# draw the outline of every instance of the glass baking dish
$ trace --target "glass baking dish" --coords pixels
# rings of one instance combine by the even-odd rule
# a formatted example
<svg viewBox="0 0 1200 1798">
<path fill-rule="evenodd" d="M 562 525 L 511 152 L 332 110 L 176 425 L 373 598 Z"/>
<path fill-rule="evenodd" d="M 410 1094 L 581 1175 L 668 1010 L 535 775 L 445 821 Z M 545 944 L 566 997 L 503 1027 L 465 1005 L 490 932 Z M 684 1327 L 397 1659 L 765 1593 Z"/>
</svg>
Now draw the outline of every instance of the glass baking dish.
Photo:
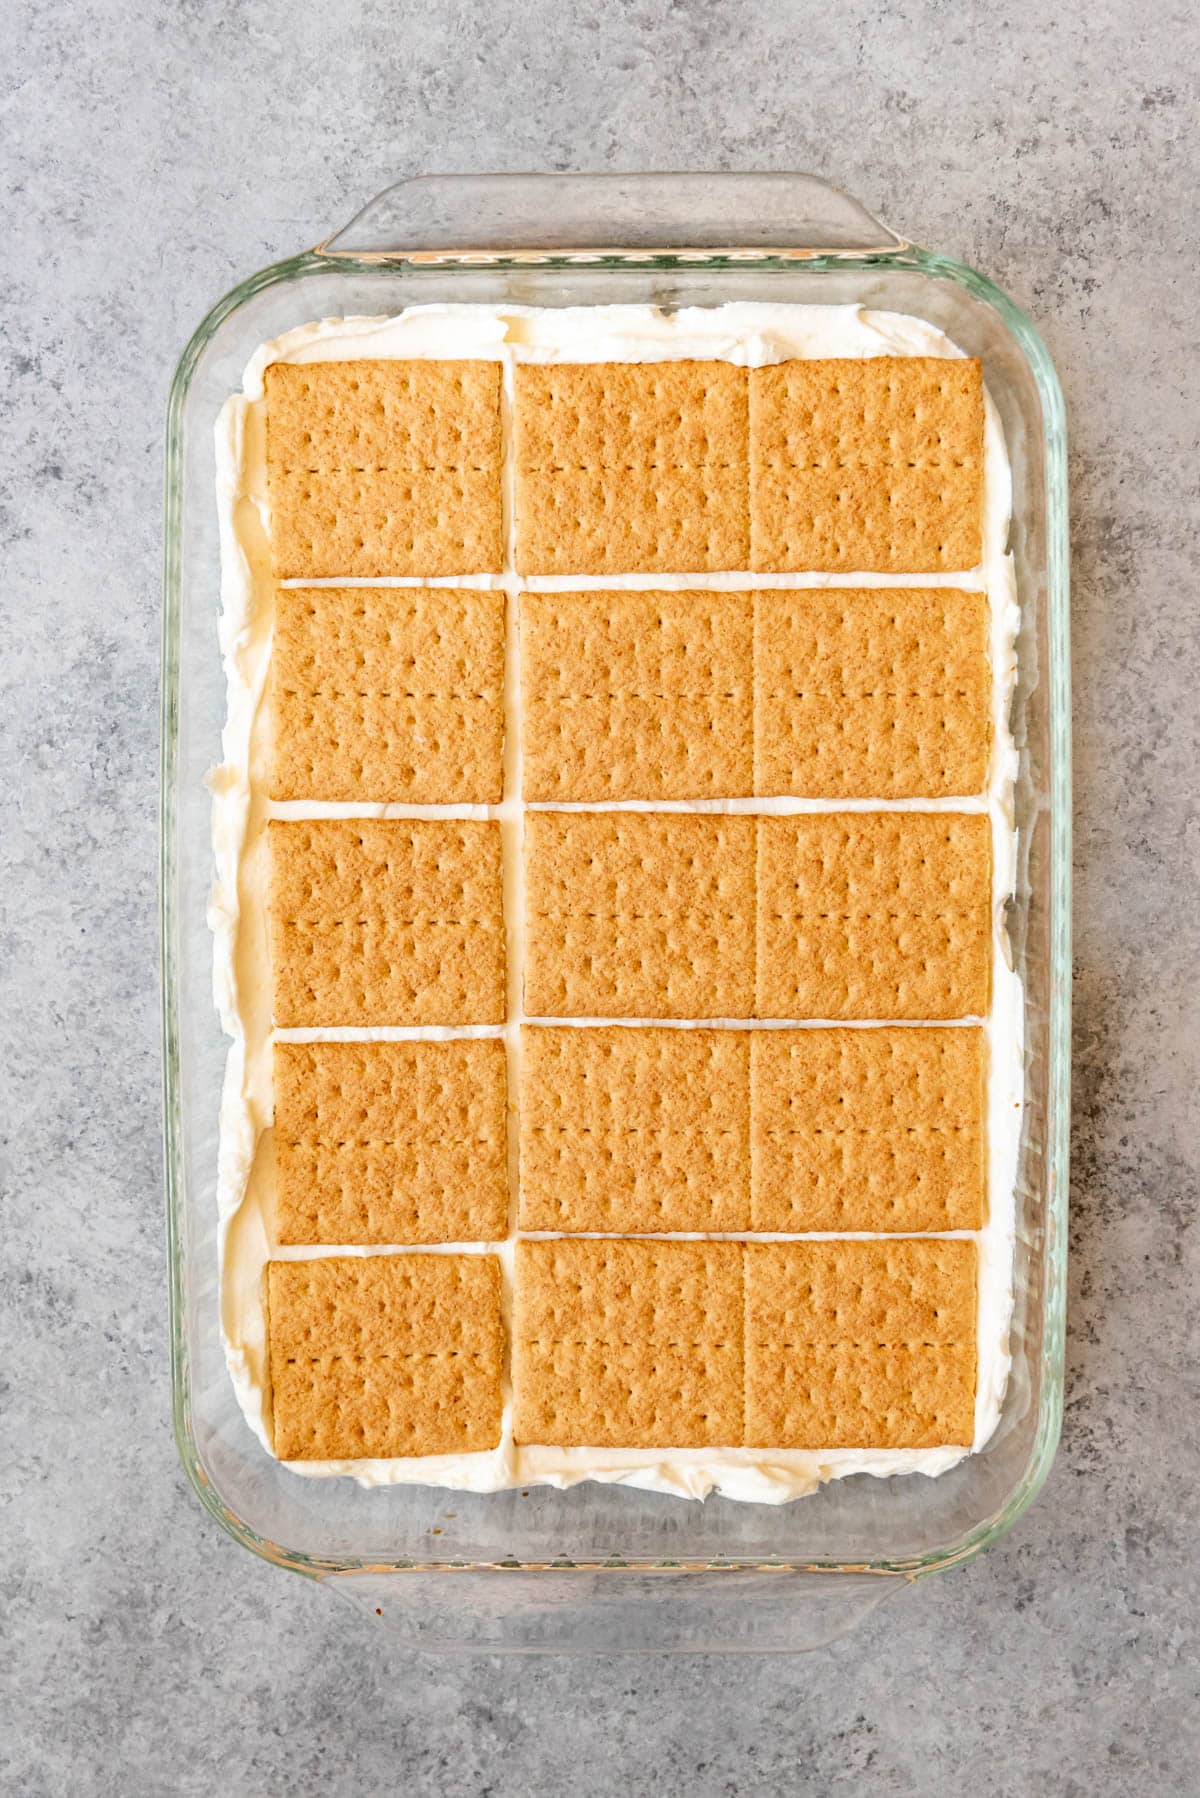
<svg viewBox="0 0 1200 1798">
<path fill-rule="evenodd" d="M 421 1646 L 573 1650 L 806 1648 L 830 1639 L 906 1580 L 970 1559 L 1011 1527 L 1041 1487 L 1056 1447 L 1062 1406 L 1068 1153 L 1070 954 L 1070 785 L 1066 454 L 1062 395 L 1049 357 L 1028 319 L 983 276 L 898 238 L 845 195 L 809 175 L 428 177 L 389 188 L 323 246 L 255 274 L 213 308 L 183 353 L 169 397 L 166 476 L 161 855 L 165 1135 L 174 1425 L 183 1463 L 204 1504 L 236 1539 L 271 1561 L 327 1583 Z M 986 1447 L 939 1478 L 853 1476 L 778 1508 L 712 1498 L 701 1504 L 604 1484 L 475 1495 L 423 1487 L 362 1488 L 347 1479 L 300 1479 L 265 1454 L 242 1418 L 225 1366 L 218 1328 L 215 1179 L 219 1093 L 226 1047 L 213 1005 L 206 905 L 211 879 L 207 769 L 218 759 L 225 693 L 217 643 L 219 560 L 213 450 L 213 421 L 255 347 L 288 328 L 327 315 L 393 313 L 416 301 L 501 302 L 556 306 L 626 301 L 705 306 L 734 299 L 860 304 L 921 315 L 979 358 L 1005 429 L 1014 481 L 1013 545 L 1022 611 L 1015 716 L 1019 877 L 1009 928 L 1026 995 L 1026 1099 L 1019 1168 L 1013 1367 L 999 1427 Z"/>
</svg>

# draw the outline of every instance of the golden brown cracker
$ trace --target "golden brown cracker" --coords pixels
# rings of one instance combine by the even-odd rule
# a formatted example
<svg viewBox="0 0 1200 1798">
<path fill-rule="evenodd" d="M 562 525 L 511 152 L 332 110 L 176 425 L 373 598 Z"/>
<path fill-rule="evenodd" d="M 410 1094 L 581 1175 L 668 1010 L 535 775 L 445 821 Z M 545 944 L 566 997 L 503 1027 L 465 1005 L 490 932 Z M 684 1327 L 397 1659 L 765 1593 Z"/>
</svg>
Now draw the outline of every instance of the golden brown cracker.
<svg viewBox="0 0 1200 1798">
<path fill-rule="evenodd" d="M 517 567 L 525 574 L 607 573 L 738 569 L 746 566 L 749 546 L 747 491 L 747 372 L 726 362 L 682 360 L 666 362 L 516 365 L 515 371 L 515 500 Z"/>
<path fill-rule="evenodd" d="M 593 1028 L 526 1027 L 522 1033 L 520 1227 L 527 1231 L 700 1232 L 729 1232 L 750 1228 L 750 1049 L 748 1033 L 724 1030 L 613 1027 Z"/>
<path fill-rule="evenodd" d="M 879 1241 L 818 1241 L 748 1245 L 745 1251 L 745 1444 L 777 1448 L 916 1448 L 969 1445 L 973 1441 L 976 1366 L 977 1249 L 972 1239 L 911 1238 Z"/>
<path fill-rule="evenodd" d="M 742 1249 L 737 1243 L 642 1241 L 592 1238 L 518 1242 L 516 1252 L 513 1334 L 514 1434 L 517 1443 L 634 1447 L 685 1447 L 731 1445 L 741 1441 L 743 1422 Z"/>
<path fill-rule="evenodd" d="M 265 370 L 266 446 L 272 555 L 277 578 L 436 576 L 500 571 L 502 563 L 500 364 L 494 361 L 357 360 L 271 365 Z"/>
<path fill-rule="evenodd" d="M 277 1043 L 274 1048 L 275 1239 L 282 1244 L 384 1245 L 500 1240 L 507 1232 L 506 1062 L 503 1043 L 496 1038 L 447 1041 Z"/>
<path fill-rule="evenodd" d="M 700 1018 L 750 1015 L 754 980 L 754 818 L 742 816 L 681 814 L 530 812 L 525 819 L 526 925 L 525 1008 L 529 1016 Z"/>
<path fill-rule="evenodd" d="M 326 819 L 270 822 L 271 878 L 269 916 L 275 1023 L 281 1027 L 502 1023 L 505 1015 L 505 954 L 499 823 L 488 821 Z"/>
<path fill-rule="evenodd" d="M 524 797 L 533 802 L 706 798 L 750 795 L 753 788 L 753 601 L 747 593 L 622 591 L 524 594 L 520 598 Z"/>
<path fill-rule="evenodd" d="M 272 756 L 271 795 L 274 799 L 413 803 L 498 803 L 502 795 L 505 599 L 502 591 L 362 587 L 277 589 L 271 665 Z"/>
<path fill-rule="evenodd" d="M 945 1019 L 986 1015 L 989 999 L 991 936 L 991 827 L 987 815 L 944 812 L 852 812 L 758 818 L 757 1008 L 760 1017 L 804 1019 Z"/>
<path fill-rule="evenodd" d="M 856 360 L 792 360 L 750 371 L 750 467 L 751 567 L 756 570 L 913 572 L 968 571 L 982 558 L 984 407 L 980 362 L 958 358 L 882 357 Z"/>
<path fill-rule="evenodd" d="M 402 1254 L 267 1262 L 266 1283 L 275 1453 L 283 1460 L 348 1459 L 476 1452 L 494 1448 L 500 1441 L 503 1343 L 499 1259 L 492 1255 Z"/>
<path fill-rule="evenodd" d="M 815 1232 L 917 1232 L 979 1229 L 985 1214 L 985 1055 L 982 1029 L 958 1026 L 950 1028 L 848 1028 L 756 1031 L 750 1034 L 752 1177 L 752 1230 L 791 1234 Z"/>
<path fill-rule="evenodd" d="M 988 647 L 988 600 L 983 593 L 950 589 L 857 589 L 762 590 L 755 593 L 754 698 L 755 793 L 766 796 L 891 799 L 975 795 L 986 788 L 991 736 L 991 680 Z"/>
</svg>

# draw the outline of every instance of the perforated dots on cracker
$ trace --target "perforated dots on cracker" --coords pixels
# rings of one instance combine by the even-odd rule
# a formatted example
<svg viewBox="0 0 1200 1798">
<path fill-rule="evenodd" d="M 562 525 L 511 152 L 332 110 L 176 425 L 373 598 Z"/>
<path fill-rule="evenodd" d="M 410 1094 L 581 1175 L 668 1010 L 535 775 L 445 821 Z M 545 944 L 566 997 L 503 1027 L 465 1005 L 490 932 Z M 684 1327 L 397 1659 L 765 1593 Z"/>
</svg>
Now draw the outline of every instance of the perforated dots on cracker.
<svg viewBox="0 0 1200 1798">
<path fill-rule="evenodd" d="M 750 566 L 757 571 L 868 571 L 913 573 L 970 570 L 981 562 L 984 405 L 980 362 L 957 358 L 882 358 L 792 360 L 750 371 Z"/>
<path fill-rule="evenodd" d="M 957 1025 L 951 1028 L 847 1028 L 756 1031 L 750 1035 L 750 1117 L 753 1230 L 794 1234 L 813 1232 L 917 1232 L 979 1229 L 986 1210 L 985 1124 L 986 1072 L 983 1030 Z"/>
<path fill-rule="evenodd" d="M 529 1016 L 705 1018 L 751 1016 L 754 980 L 754 819 L 746 816 L 567 812 L 530 812 L 525 820 L 526 918 L 525 1010 Z"/>
<path fill-rule="evenodd" d="M 758 795 L 832 798 L 958 797 L 982 793 L 987 779 L 991 733 L 991 674 L 988 650 L 988 599 L 983 593 L 953 589 L 766 589 L 754 593 L 754 790 Z"/>
<path fill-rule="evenodd" d="M 749 544 L 747 493 L 747 373 L 727 362 L 685 360 L 640 363 L 518 364 L 515 370 L 515 494 L 517 566 L 525 574 L 699 571 L 746 567 Z"/>
<path fill-rule="evenodd" d="M 616 1027 L 583 1029 L 528 1027 L 522 1031 L 521 1100 L 520 1227 L 528 1231 L 725 1232 L 750 1228 L 750 1044 L 747 1032 Z"/>
<path fill-rule="evenodd" d="M 971 1239 L 923 1238 L 758 1243 L 561 1238 L 517 1243 L 513 1333 L 514 1432 L 517 1443 L 630 1447 L 903 1448 L 970 1445 L 975 1430 L 977 1250 Z"/>
<path fill-rule="evenodd" d="M 943 812 L 847 812 L 758 818 L 756 1015 L 769 1018 L 940 1020 L 986 1015 L 989 1005 L 991 940 L 991 825 L 987 815 Z"/>
<path fill-rule="evenodd" d="M 346 1459 L 479 1452 L 500 1442 L 503 1344 L 499 1261 L 492 1255 L 402 1254 L 267 1262 L 265 1273 L 274 1448 L 281 1460 Z"/>
<path fill-rule="evenodd" d="M 518 1242 L 516 1253 L 513 1334 L 514 1436 L 518 1443 L 656 1447 L 712 1446 L 739 1442 L 743 1428 L 742 1253 L 740 1244 L 723 1242 L 622 1241 L 608 1238 Z"/>
<path fill-rule="evenodd" d="M 531 801 L 593 801 L 744 796 L 753 791 L 753 599 L 748 593 L 604 591 L 521 595 L 521 659 L 525 797 Z"/>
<path fill-rule="evenodd" d="M 271 365 L 266 369 L 266 447 L 272 557 L 278 578 L 436 576 L 500 571 L 502 559 L 500 364 L 493 361 L 363 360 Z"/>
<path fill-rule="evenodd" d="M 421 803 L 497 803 L 502 795 L 502 775 L 505 600 L 502 592 L 424 588 L 281 588 L 277 590 L 271 666 L 272 757 L 271 794 L 275 799 Z"/>
<path fill-rule="evenodd" d="M 322 819 L 270 822 L 271 877 L 269 918 L 275 1023 L 280 1026 L 454 1024 L 504 1022 L 505 956 L 499 824 L 490 821 Z"/>
<path fill-rule="evenodd" d="M 526 1027 L 521 1062 L 521 1227 L 529 1231 L 647 1233 L 702 1232 L 927 1232 L 978 1229 L 985 1219 L 985 1049 L 980 1028 L 832 1028 L 747 1031 L 615 1026 L 585 1029 Z"/>
<path fill-rule="evenodd" d="M 507 1230 L 506 1066 L 503 1045 L 497 1038 L 448 1041 L 276 1043 L 274 1050 L 275 1239 L 282 1244 L 384 1245 L 500 1240 Z"/>
<path fill-rule="evenodd" d="M 888 798 L 970 796 L 984 791 L 992 737 L 987 595 L 959 589 L 839 589 L 527 593 L 521 599 L 521 655 L 525 798 L 536 803 L 738 797 Z"/>
<path fill-rule="evenodd" d="M 971 1239 L 906 1239 L 886 1241 L 818 1241 L 747 1245 L 745 1252 L 745 1444 L 781 1448 L 918 1448 L 969 1445 L 973 1439 L 976 1378 L 977 1248 Z"/>
</svg>

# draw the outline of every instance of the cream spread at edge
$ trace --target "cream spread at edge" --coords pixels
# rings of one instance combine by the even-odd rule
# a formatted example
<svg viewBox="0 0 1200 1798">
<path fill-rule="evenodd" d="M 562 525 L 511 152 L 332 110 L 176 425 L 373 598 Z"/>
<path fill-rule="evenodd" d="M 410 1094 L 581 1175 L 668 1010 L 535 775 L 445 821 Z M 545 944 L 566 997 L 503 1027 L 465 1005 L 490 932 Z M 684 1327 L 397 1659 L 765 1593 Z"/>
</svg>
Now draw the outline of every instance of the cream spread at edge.
<svg viewBox="0 0 1200 1798">
<path fill-rule="evenodd" d="M 936 326 L 907 315 L 840 307 L 734 303 L 666 312 L 645 305 L 550 309 L 464 305 L 415 306 L 394 318 L 331 318 L 299 327 L 260 347 L 246 368 L 242 390 L 222 407 L 215 436 L 222 566 L 220 641 L 229 692 L 221 762 L 210 774 L 215 877 L 209 912 L 214 939 L 214 993 L 229 1048 L 221 1102 L 218 1171 L 221 1331 L 235 1392 L 249 1425 L 268 1451 L 266 1341 L 260 1276 L 267 1258 L 411 1251 L 333 1247 L 274 1249 L 269 1232 L 273 1155 L 270 999 L 266 923 L 266 820 L 272 816 L 491 816 L 501 820 L 509 955 L 509 1022 L 502 1028 L 281 1031 L 281 1038 L 505 1036 L 512 1105 L 515 1101 L 521 990 L 520 748 L 517 722 L 519 651 L 510 605 L 506 665 L 505 801 L 498 807 L 357 806 L 310 803 L 273 806 L 266 796 L 269 727 L 265 697 L 271 644 L 272 586 L 268 557 L 263 375 L 268 364 L 370 357 L 483 357 L 500 361 L 510 399 L 513 362 L 718 358 L 753 367 L 793 357 L 962 354 Z M 590 1478 L 700 1499 L 711 1491 L 746 1501 L 782 1503 L 852 1473 L 942 1472 L 984 1445 L 997 1425 L 1010 1366 L 1015 1181 L 1023 1094 L 1023 993 L 1011 963 L 1003 910 L 1015 881 L 1014 750 L 1009 724 L 1019 615 L 1008 538 L 1012 480 L 1000 422 L 988 397 L 985 428 L 983 562 L 972 572 L 949 576 L 761 576 L 735 570 L 723 575 L 529 578 L 531 588 L 964 585 L 987 590 L 991 605 L 993 748 L 987 800 L 911 802 L 731 801 L 640 805 L 643 810 L 986 809 L 991 818 L 994 848 L 992 1009 L 988 1020 L 988 1221 L 977 1237 L 980 1261 L 975 1437 L 971 1450 L 625 1450 L 515 1446 L 507 1390 L 500 1446 L 484 1453 L 383 1460 L 289 1463 L 300 1475 L 350 1475 L 363 1484 L 424 1483 L 482 1492 L 537 1483 L 565 1487 Z M 511 551 L 511 491 L 504 495 L 510 538 L 504 576 L 376 583 L 517 588 Z M 512 1235 L 505 1243 L 424 1248 L 419 1252 L 498 1252 L 508 1309 L 513 1253 Z"/>
</svg>

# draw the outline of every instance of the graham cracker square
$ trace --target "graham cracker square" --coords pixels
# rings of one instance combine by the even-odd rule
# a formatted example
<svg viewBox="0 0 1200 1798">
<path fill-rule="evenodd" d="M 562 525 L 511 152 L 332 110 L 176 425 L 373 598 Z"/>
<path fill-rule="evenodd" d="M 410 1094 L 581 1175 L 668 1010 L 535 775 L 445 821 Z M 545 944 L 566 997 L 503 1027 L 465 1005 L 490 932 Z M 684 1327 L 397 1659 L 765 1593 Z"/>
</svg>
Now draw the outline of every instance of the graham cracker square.
<svg viewBox="0 0 1200 1798">
<path fill-rule="evenodd" d="M 280 1460 L 349 1459 L 477 1452 L 496 1447 L 501 1436 L 503 1342 L 499 1260 L 493 1255 L 401 1254 L 267 1262 L 266 1277 L 274 1446 Z"/>
<path fill-rule="evenodd" d="M 272 799 L 413 803 L 498 803 L 502 796 L 505 602 L 503 591 L 363 587 L 277 589 L 271 664 Z"/>
<path fill-rule="evenodd" d="M 807 1019 L 939 1020 L 986 1015 L 989 1000 L 991 937 L 991 826 L 984 814 L 851 812 L 758 818 L 757 1006 L 760 1017 Z"/>
<path fill-rule="evenodd" d="M 517 567 L 526 574 L 700 571 L 746 567 L 749 545 L 747 494 L 748 372 L 725 362 L 683 361 L 515 366 L 515 492 Z"/>
<path fill-rule="evenodd" d="M 503 1043 L 497 1038 L 448 1041 L 277 1043 L 274 1048 L 275 1239 L 281 1244 L 388 1245 L 500 1240 L 507 1231 L 506 1063 Z"/>
<path fill-rule="evenodd" d="M 761 795 L 832 798 L 952 797 L 983 793 L 987 781 L 991 736 L 991 675 L 988 647 L 988 600 L 983 593 L 951 589 L 834 589 L 756 592 L 754 666 L 755 791 Z"/>
<path fill-rule="evenodd" d="M 907 1232 L 977 1230 L 985 1222 L 985 1058 L 983 1030 L 963 1026 L 950 1028 L 847 1028 L 759 1031 L 750 1036 L 752 1179 L 752 1230 L 790 1234 L 817 1232 Z"/>
<path fill-rule="evenodd" d="M 704 814 L 530 812 L 525 819 L 526 922 L 525 1007 L 528 1016 L 686 1018 L 750 1016 L 754 986 L 754 817 Z"/>
<path fill-rule="evenodd" d="M 516 1443 L 630 1447 L 694 1447 L 738 1444 L 743 1429 L 742 1252 L 738 1243 L 645 1241 L 589 1238 L 517 1242 L 513 1334 L 514 1434 Z"/>
<path fill-rule="evenodd" d="M 325 819 L 269 822 L 271 873 L 269 917 L 275 1025 L 285 1027 L 503 1023 L 505 1014 L 505 952 L 499 824 L 491 821 Z"/>
<path fill-rule="evenodd" d="M 754 570 L 922 572 L 965 571 L 978 566 L 982 555 L 984 409 L 981 364 L 970 359 L 884 358 L 788 361 L 750 371 L 750 466 L 751 566 Z"/>
<path fill-rule="evenodd" d="M 747 1032 L 614 1026 L 584 1029 L 527 1027 L 522 1031 L 520 1228 L 529 1231 L 641 1233 L 730 1232 L 750 1228 L 750 1056 Z"/>
<path fill-rule="evenodd" d="M 525 798 L 532 801 L 595 801 L 746 796 L 753 791 L 753 600 L 746 592 L 623 592 L 523 593 L 521 601 L 521 653 Z"/>
<path fill-rule="evenodd" d="M 366 360 L 272 365 L 266 369 L 266 448 L 272 554 L 277 578 L 436 576 L 500 571 L 502 563 L 500 365 L 497 361 Z"/>
<path fill-rule="evenodd" d="M 815 1241 L 748 1245 L 745 1252 L 745 1445 L 779 1448 L 917 1448 L 970 1445 L 973 1440 L 976 1371 L 977 1249 L 973 1239 L 907 1239 L 876 1241 Z"/>
</svg>

